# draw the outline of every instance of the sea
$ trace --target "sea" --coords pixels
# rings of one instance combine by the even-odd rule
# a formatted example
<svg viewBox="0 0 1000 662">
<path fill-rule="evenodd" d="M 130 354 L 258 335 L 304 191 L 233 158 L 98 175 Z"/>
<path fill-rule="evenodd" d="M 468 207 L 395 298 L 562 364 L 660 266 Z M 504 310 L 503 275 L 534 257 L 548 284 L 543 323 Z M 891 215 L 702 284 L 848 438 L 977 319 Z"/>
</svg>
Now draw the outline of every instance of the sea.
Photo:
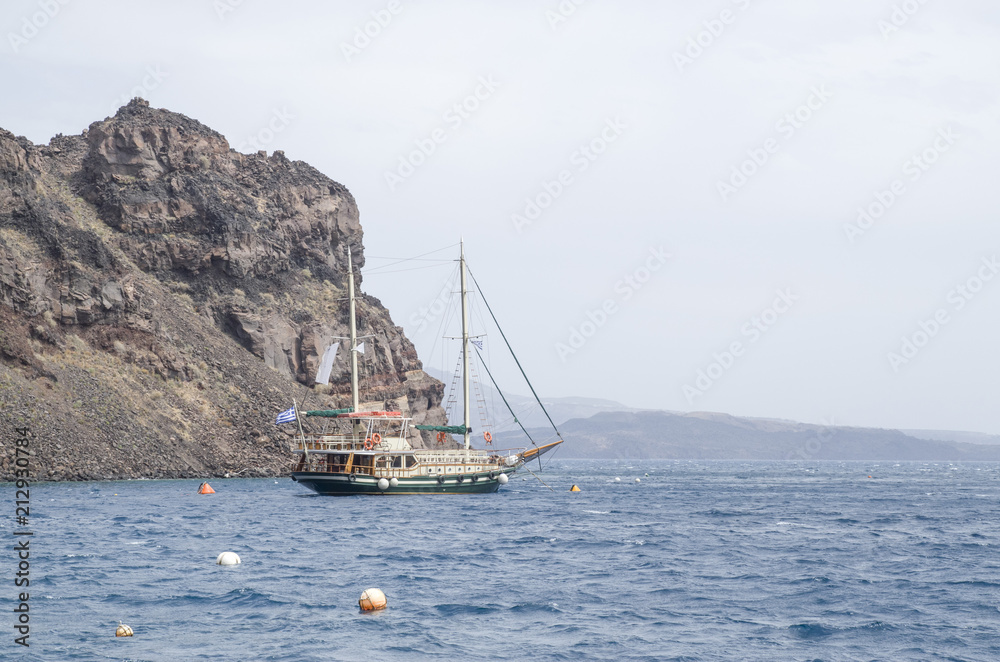
<svg viewBox="0 0 1000 662">
<path fill-rule="evenodd" d="M 216 494 L 198 495 L 199 480 L 39 483 L 31 487 L 30 647 L 14 645 L 14 553 L 9 543 L 0 551 L 2 619 L 0 658 L 7 660 L 229 661 L 394 660 L 824 660 L 1000 660 L 1000 464 L 564 460 L 556 457 L 540 469 L 537 463 L 491 495 L 319 497 L 288 479 L 211 479 Z M 357 607 L 361 592 L 377 586 L 387 595 L 387 609 L 366 614 Z M 215 557 L 229 550 L 243 558 L 240 566 L 218 566 Z M 14 486 L 0 483 L 9 512 L 14 513 Z M 133 638 L 114 637 L 120 620 L 134 630 Z M 0 534 L 10 542 L 16 526 L 4 517 Z"/>
</svg>

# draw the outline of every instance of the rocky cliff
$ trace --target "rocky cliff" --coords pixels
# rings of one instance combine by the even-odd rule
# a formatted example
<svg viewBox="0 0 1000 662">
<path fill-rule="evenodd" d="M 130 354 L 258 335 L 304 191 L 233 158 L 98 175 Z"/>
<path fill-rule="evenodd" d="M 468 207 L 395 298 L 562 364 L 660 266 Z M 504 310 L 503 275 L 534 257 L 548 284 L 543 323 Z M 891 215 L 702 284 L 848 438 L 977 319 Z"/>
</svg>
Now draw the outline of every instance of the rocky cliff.
<svg viewBox="0 0 1000 662">
<path fill-rule="evenodd" d="M 0 131 L 0 480 L 12 476 L 14 429 L 27 425 L 32 431 L 36 480 L 279 474 L 289 469 L 288 434 L 273 425 L 274 416 L 296 399 L 310 408 L 345 406 L 350 391 L 344 351 L 338 357 L 331 386 L 311 388 L 322 351 L 336 337 L 347 336 L 346 269 L 348 249 L 358 270 L 365 263 L 358 209 L 350 191 L 305 163 L 287 159 L 282 152 L 243 155 L 233 150 L 222 135 L 182 115 L 151 108 L 139 98 L 77 136 L 57 136 L 45 147 Z M 358 295 L 358 334 L 370 336 L 361 369 L 362 396 L 374 407 L 405 411 L 419 423 L 443 424 L 442 384 L 424 373 L 413 346 L 376 298 Z"/>
</svg>

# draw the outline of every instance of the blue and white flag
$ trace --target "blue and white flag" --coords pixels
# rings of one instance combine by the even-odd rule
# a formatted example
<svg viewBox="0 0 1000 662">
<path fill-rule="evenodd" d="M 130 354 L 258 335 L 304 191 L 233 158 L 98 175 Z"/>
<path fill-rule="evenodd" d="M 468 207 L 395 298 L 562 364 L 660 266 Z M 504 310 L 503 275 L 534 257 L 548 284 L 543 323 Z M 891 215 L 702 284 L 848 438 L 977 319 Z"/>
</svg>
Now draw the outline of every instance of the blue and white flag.
<svg viewBox="0 0 1000 662">
<path fill-rule="evenodd" d="M 295 409 L 294 407 L 280 413 L 276 418 L 275 425 L 279 425 L 285 423 L 297 421 Z"/>
<path fill-rule="evenodd" d="M 473 339 L 472 338 L 471 343 L 475 345 L 480 351 L 483 350 L 483 341 L 481 340 Z"/>
</svg>

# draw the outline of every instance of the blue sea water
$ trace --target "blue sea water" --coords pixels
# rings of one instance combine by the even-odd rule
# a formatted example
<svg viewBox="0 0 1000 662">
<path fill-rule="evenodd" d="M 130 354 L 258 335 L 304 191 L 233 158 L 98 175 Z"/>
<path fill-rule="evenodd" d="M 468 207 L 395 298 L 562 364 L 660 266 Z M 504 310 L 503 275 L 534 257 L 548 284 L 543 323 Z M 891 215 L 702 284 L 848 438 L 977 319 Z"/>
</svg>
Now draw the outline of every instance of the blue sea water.
<svg viewBox="0 0 1000 662">
<path fill-rule="evenodd" d="M 0 644 L 0 658 L 35 660 L 463 660 L 1000 660 L 999 464 L 895 463 L 619 462 L 570 461 L 554 459 L 540 476 L 554 491 L 524 472 L 494 495 L 318 498 L 288 479 L 212 480 L 216 495 L 197 495 L 198 480 L 43 484 L 32 486 L 31 648 L 15 646 L 9 606 Z M 388 610 L 361 614 L 356 603 L 361 592 L 374 585 L 388 595 Z M 13 606 L 12 553 L 5 543 L 1 601 Z M 236 551 L 244 562 L 231 568 L 214 565 L 222 551 Z M 134 638 L 114 638 L 119 619 L 135 628 Z M 5 517 L 0 534 L 10 541 L 14 525 Z M 0 485 L 12 514 L 13 485 Z"/>
</svg>

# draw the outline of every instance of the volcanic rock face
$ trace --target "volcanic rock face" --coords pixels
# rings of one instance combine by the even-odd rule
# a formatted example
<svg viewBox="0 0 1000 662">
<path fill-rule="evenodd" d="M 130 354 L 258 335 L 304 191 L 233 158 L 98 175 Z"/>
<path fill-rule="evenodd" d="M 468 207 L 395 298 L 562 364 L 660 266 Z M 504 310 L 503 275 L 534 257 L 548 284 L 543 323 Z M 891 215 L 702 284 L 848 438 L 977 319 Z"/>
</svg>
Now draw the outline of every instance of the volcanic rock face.
<svg viewBox="0 0 1000 662">
<path fill-rule="evenodd" d="M 58 137 L 40 147 L 0 129 L 0 436 L 0 480 L 12 476 L 14 428 L 31 428 L 35 479 L 77 479 L 216 475 L 275 475 L 290 467 L 287 433 L 273 426 L 274 415 L 296 399 L 310 409 L 349 405 L 349 378 L 344 351 L 339 353 L 331 386 L 309 391 L 325 346 L 347 333 L 346 277 L 348 248 L 357 269 L 365 264 L 357 205 L 348 190 L 305 163 L 289 161 L 283 153 L 244 155 L 232 150 L 223 136 L 184 116 L 152 108 L 138 98 L 80 136 Z M 420 423 L 443 424 L 442 384 L 425 374 L 412 346 L 377 299 L 358 295 L 358 335 L 370 336 L 361 369 L 362 396 L 373 407 L 401 410 Z"/>
</svg>

